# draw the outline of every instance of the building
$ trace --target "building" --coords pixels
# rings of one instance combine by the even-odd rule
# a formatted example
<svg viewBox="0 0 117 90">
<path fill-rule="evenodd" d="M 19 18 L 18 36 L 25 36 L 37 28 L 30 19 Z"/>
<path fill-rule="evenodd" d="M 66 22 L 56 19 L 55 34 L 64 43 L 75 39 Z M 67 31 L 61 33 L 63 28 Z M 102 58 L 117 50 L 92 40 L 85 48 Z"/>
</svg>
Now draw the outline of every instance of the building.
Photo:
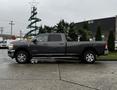
<svg viewBox="0 0 117 90">
<path fill-rule="evenodd" d="M 15 39 L 17 37 L 13 35 L 4 34 L 0 34 L 0 37 L 4 39 L 4 40 L 11 39 Z"/>
<path fill-rule="evenodd" d="M 109 18 L 105 18 L 90 20 L 86 21 L 77 23 L 76 22 L 75 27 L 80 28 L 78 29 L 82 28 L 85 23 L 87 23 L 89 30 L 92 31 L 94 36 L 95 36 L 97 29 L 99 26 L 101 29 L 101 31 L 106 41 L 108 38 L 109 33 L 111 30 L 114 31 L 115 35 L 115 39 L 117 40 L 117 17 L 107 17 Z"/>
</svg>

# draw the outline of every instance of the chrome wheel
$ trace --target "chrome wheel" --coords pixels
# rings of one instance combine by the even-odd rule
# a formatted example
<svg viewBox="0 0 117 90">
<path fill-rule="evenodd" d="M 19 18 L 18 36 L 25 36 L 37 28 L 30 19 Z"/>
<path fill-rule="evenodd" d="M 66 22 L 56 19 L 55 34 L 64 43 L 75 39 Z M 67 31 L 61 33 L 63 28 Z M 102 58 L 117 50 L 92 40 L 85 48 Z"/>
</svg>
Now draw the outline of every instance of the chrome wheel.
<svg viewBox="0 0 117 90">
<path fill-rule="evenodd" d="M 25 62 L 26 60 L 26 55 L 22 53 L 21 53 L 17 56 L 17 60 L 20 62 Z"/>
<path fill-rule="evenodd" d="M 21 63 L 19 64 L 24 64 L 29 63 L 31 58 L 30 58 L 29 54 L 25 51 L 18 51 L 15 56 L 16 62 Z"/>
<path fill-rule="evenodd" d="M 95 58 L 93 54 L 91 53 L 90 53 L 86 55 L 86 60 L 87 62 L 91 62 L 94 61 Z"/>
<path fill-rule="evenodd" d="M 83 61 L 87 63 L 91 63 L 91 64 L 95 62 L 96 60 L 96 54 L 92 51 L 86 51 L 84 54 L 84 59 L 83 57 L 84 60 Z"/>
</svg>

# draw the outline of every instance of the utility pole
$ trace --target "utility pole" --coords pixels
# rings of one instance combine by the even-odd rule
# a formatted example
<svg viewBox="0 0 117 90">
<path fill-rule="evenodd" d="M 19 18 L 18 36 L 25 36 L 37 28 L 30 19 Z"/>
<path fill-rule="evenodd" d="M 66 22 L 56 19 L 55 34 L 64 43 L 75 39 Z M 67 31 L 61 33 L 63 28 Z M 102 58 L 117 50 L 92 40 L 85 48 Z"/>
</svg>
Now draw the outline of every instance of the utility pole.
<svg viewBox="0 0 117 90">
<path fill-rule="evenodd" d="M 22 40 L 22 30 L 20 30 L 20 40 Z"/>
<path fill-rule="evenodd" d="M 11 20 L 9 24 L 11 25 L 11 37 L 13 34 L 13 25 L 14 25 L 16 24 L 12 21 Z"/>
<path fill-rule="evenodd" d="M 0 27 L 1 36 L 3 33 L 3 31 L 4 27 Z"/>
</svg>

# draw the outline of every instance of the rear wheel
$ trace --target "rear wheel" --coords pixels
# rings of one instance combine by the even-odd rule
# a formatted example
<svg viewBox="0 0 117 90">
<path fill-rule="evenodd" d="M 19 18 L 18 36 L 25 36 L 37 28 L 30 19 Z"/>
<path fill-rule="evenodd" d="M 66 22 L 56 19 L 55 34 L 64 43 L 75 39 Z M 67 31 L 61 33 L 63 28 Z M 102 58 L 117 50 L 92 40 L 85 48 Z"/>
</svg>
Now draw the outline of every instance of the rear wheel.
<svg viewBox="0 0 117 90">
<path fill-rule="evenodd" d="M 83 61 L 87 63 L 91 64 L 95 63 L 96 59 L 96 54 L 92 51 L 86 51 L 85 53 L 84 51 L 83 57 Z"/>
<path fill-rule="evenodd" d="M 30 58 L 28 53 L 25 51 L 17 51 L 16 55 L 15 56 L 16 62 L 18 62 L 20 64 L 25 64 L 30 62 Z"/>
</svg>

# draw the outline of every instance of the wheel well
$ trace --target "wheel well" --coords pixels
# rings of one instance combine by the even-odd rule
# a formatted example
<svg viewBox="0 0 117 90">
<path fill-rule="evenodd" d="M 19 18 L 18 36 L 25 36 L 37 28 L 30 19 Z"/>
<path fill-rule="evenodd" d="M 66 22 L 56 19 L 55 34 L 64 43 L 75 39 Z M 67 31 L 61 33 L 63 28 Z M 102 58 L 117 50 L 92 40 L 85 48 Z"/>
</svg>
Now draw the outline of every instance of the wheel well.
<svg viewBox="0 0 117 90">
<path fill-rule="evenodd" d="M 16 57 L 16 53 L 19 51 L 23 51 L 27 52 L 30 57 L 31 57 L 31 54 L 30 53 L 27 49 L 23 48 L 18 48 L 17 50 L 16 48 L 15 55 Z"/>
<path fill-rule="evenodd" d="M 91 51 L 95 53 L 97 56 L 98 54 L 95 48 L 91 47 L 88 47 L 84 49 L 82 53 L 82 55 L 87 51 Z"/>
</svg>

